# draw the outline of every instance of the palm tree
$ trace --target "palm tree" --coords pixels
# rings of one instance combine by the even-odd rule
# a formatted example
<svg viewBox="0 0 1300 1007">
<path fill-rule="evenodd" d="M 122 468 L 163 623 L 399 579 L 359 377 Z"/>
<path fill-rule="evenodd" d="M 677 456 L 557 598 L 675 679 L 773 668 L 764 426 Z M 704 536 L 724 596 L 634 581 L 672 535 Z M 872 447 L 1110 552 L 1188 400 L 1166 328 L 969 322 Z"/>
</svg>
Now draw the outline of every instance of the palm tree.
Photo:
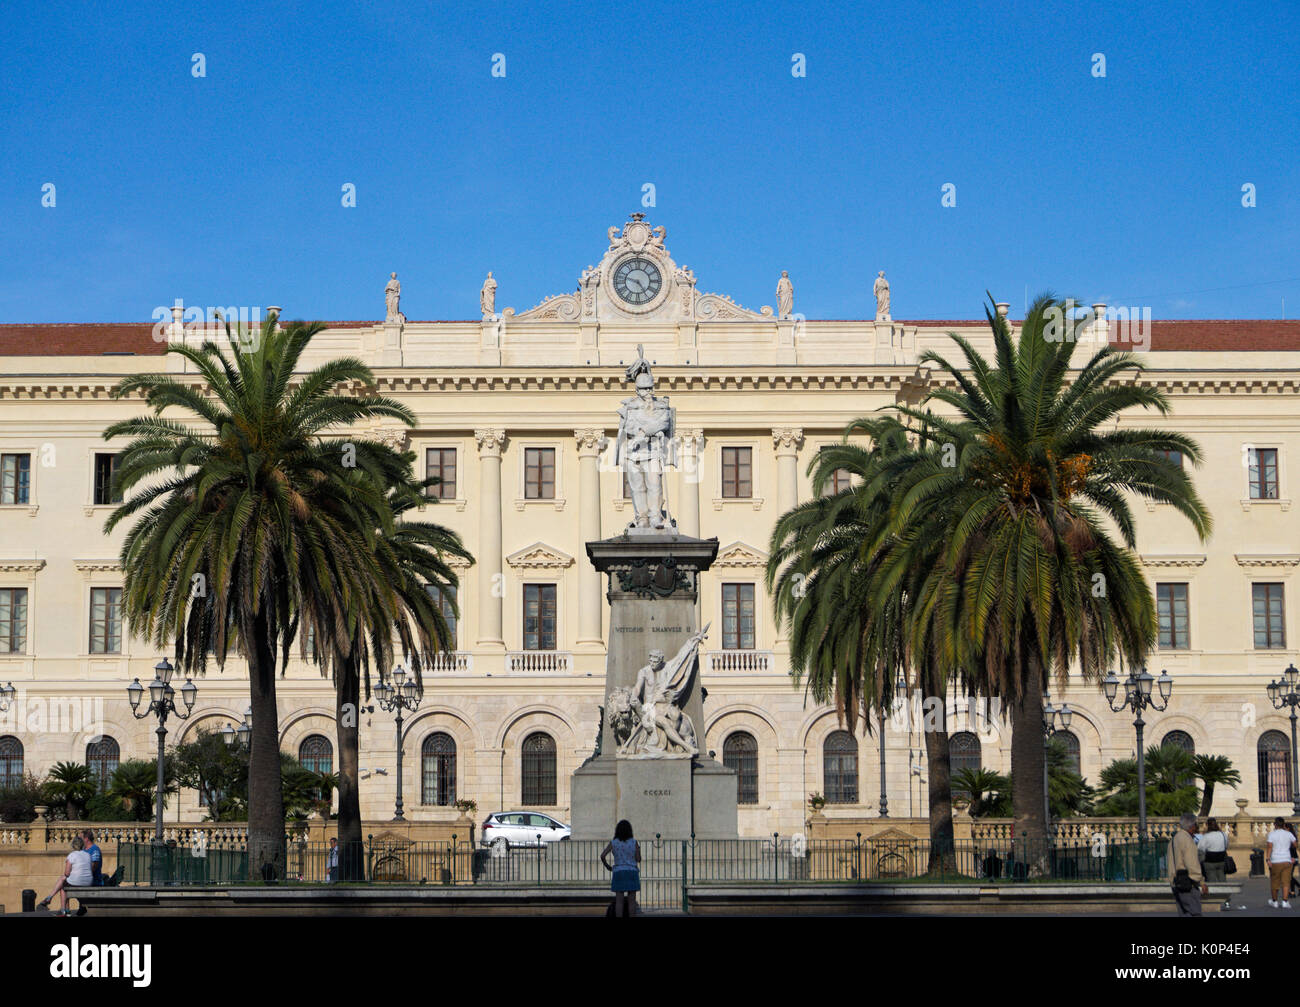
<svg viewBox="0 0 1300 1007">
<path fill-rule="evenodd" d="M 64 804 L 66 816 L 70 820 L 79 819 L 84 812 L 87 801 L 96 794 L 97 787 L 89 766 L 80 763 L 60 761 L 50 770 L 45 786 L 46 792 L 50 799 Z"/>
<path fill-rule="evenodd" d="M 914 686 L 925 696 L 946 695 L 949 677 L 923 634 L 910 639 L 917 571 L 891 569 L 888 560 L 897 544 L 890 527 L 891 502 L 898 486 L 897 459 L 911 456 L 907 429 L 892 418 L 859 419 L 847 429 L 845 443 L 822 449 L 810 464 L 815 497 L 782 516 L 774 529 L 766 575 L 778 621 L 790 626 L 791 675 L 797 683 L 804 679 L 815 701 L 833 704 L 852 732 L 860 715 L 870 733 L 873 712 L 882 728 L 894 705 Z M 952 866 L 954 849 L 948 735 L 941 716 L 936 730 L 924 731 L 929 771 L 930 869 L 945 870 Z M 837 469 L 850 474 L 852 489 L 830 496 L 821 495 Z M 847 440 L 852 435 L 865 435 L 868 447 Z"/>
<path fill-rule="evenodd" d="M 340 604 L 337 595 L 318 592 L 303 613 L 318 638 L 331 640 L 329 649 L 316 657 L 333 674 L 336 690 L 336 715 L 340 758 L 338 832 L 341 850 L 338 874 L 343 881 L 362 877 L 362 825 L 359 803 L 359 735 L 357 715 L 363 681 L 366 698 L 370 697 L 372 664 L 384 674 L 398 651 L 409 664 L 418 688 L 423 688 L 422 671 L 438 652 L 453 648 L 455 644 L 438 598 L 446 598 L 454 611 L 458 577 L 447 563 L 452 556 L 473 562 L 457 534 L 438 524 L 404 519 L 411 510 L 429 504 L 423 490 L 438 480 L 414 481 L 409 470 L 413 455 L 400 455 L 401 469 L 390 471 L 384 511 L 375 518 L 384 524 L 371 535 L 357 534 L 353 549 L 335 556 L 349 561 L 350 570 L 339 574 L 361 587 L 353 604 Z"/>
<path fill-rule="evenodd" d="M 1171 816 L 1194 810 L 1197 805 L 1197 793 L 1193 782 L 1193 759 L 1182 747 L 1153 745 L 1146 748 L 1145 761 L 1146 802 L 1149 813 L 1158 816 Z M 1137 814 L 1138 802 L 1137 771 L 1136 758 L 1116 759 L 1102 770 L 1099 784 L 1106 795 L 1096 808 L 1096 813 L 1102 816 L 1128 816 Z"/>
<path fill-rule="evenodd" d="M 233 649 L 249 667 L 252 731 L 249 782 L 249 863 L 252 876 L 264 875 L 267 864 L 283 872 L 285 842 L 275 677 L 277 658 L 286 663 L 305 596 L 333 591 L 346 603 L 357 587 L 335 577 L 334 555 L 357 529 L 374 528 L 374 515 L 382 512 L 387 456 L 365 440 L 326 436 L 361 420 L 390 416 L 411 423 L 410 411 L 390 398 L 350 393 L 349 387 L 373 385 L 373 374 L 359 359 L 335 359 L 295 379 L 297 364 L 321 325 L 293 322 L 281 328 L 272 313 L 251 345 L 225 326 L 227 351 L 208 341 L 200 347 L 169 345 L 199 375 L 199 383 L 157 373 L 128 376 L 113 390 L 115 398 L 141 394 L 154 414 L 113 424 L 104 436 L 132 438 L 123 451 L 114 489 L 127 497 L 107 520 L 106 531 L 134 517 L 122 547 L 125 615 L 132 632 L 162 647 L 174 642 L 177 666 L 185 672 L 204 672 L 209 652 L 221 668 Z M 162 417 L 170 406 L 189 413 L 184 421 Z"/>
<path fill-rule="evenodd" d="M 1151 592 L 1132 551 L 1136 540 L 1130 495 L 1166 503 L 1188 518 L 1203 540 L 1212 522 L 1183 468 L 1168 457 L 1173 451 L 1198 464 L 1202 452 L 1191 439 L 1177 432 L 1118 426 L 1120 414 L 1133 409 L 1170 410 L 1162 392 L 1131 380 L 1145 368 L 1134 356 L 1102 347 L 1070 378 L 1079 322 L 1071 318 L 1069 304 L 1045 295 L 1033 302 L 1017 342 L 1004 318 L 986 308 L 996 356 L 990 363 L 966 339 L 950 334 L 966 360 L 961 367 L 930 350 L 920 358 L 942 374 L 920 407 L 898 407 L 899 413 L 917 422 L 917 448 L 898 464 L 904 469 L 891 513 L 896 540 L 909 544 L 893 560 L 907 570 L 927 569 L 913 605 L 914 630 L 938 642 L 940 663 L 977 677 L 978 692 L 1003 699 L 1012 725 L 1012 785 L 1016 835 L 1033 843 L 1044 839 L 1042 693 L 1050 676 L 1063 688 L 1072 665 L 1089 681 L 1115 660 L 1138 666 L 1155 641 L 1156 621 Z M 939 562 L 929 565 L 939 540 Z"/>
<path fill-rule="evenodd" d="M 133 759 L 122 761 L 109 779 L 106 796 L 123 804 L 136 822 L 150 821 L 154 816 L 157 784 L 157 766 L 154 760 Z M 164 807 L 166 803 L 166 794 L 174 791 L 175 777 L 171 761 L 167 758 L 164 762 Z"/>
<path fill-rule="evenodd" d="M 1219 785 L 1235 787 L 1242 783 L 1241 773 L 1234 768 L 1228 756 L 1204 754 L 1197 754 L 1192 759 L 1191 774 L 1203 784 L 1203 795 L 1199 814 L 1203 817 L 1210 815 L 1215 789 Z"/>
</svg>

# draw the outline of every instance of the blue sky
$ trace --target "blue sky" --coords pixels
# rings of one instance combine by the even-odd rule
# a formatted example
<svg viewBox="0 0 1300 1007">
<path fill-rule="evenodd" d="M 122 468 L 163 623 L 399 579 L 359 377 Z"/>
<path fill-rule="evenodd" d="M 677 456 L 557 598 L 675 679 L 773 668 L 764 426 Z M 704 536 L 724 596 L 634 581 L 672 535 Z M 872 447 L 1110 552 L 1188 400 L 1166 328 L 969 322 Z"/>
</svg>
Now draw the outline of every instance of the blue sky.
<svg viewBox="0 0 1300 1007">
<path fill-rule="evenodd" d="M 472 319 L 486 270 L 498 277 L 498 305 L 526 309 L 548 294 L 567 291 L 605 248 L 605 229 L 639 210 L 668 229 L 667 248 L 695 271 L 700 285 L 754 308 L 771 303 L 781 269 L 791 271 L 798 310 L 813 319 L 871 316 L 871 280 L 886 269 L 897 318 L 978 318 L 986 288 L 1019 312 L 1027 289 L 1150 307 L 1155 318 L 1280 317 L 1300 317 L 1300 63 L 1294 55 L 1300 8 L 1289 5 L 999 4 L 968 10 L 948 4 L 540 4 L 126 3 L 10 5 L 0 17 L 0 321 L 145 321 L 176 296 L 196 305 L 285 305 L 288 318 L 381 318 L 387 272 L 397 270 L 409 319 Z M 792 54 L 806 55 L 807 77 L 791 76 Z M 341 186 L 356 185 L 356 208 L 341 207 Z M 1106 55 L 1106 78 L 1092 77 L 1092 53 Z M 56 207 L 40 206 L 44 183 L 56 184 Z M 956 185 L 956 207 L 940 206 L 943 184 Z M 191 76 L 193 53 L 206 57 L 206 78 Z M 491 76 L 493 53 L 505 54 L 506 77 Z M 1243 184 L 1255 185 L 1257 206 L 1241 206 Z M 656 206 L 641 206 L 643 183 L 655 185 Z"/>
</svg>

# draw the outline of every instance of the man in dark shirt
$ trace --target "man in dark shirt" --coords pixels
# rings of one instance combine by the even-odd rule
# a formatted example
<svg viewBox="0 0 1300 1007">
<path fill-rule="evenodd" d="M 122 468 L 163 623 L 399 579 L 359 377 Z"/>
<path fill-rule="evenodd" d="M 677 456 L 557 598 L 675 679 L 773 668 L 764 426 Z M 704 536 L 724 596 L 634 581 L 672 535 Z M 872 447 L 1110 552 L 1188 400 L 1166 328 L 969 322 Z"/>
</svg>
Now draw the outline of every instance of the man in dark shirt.
<svg viewBox="0 0 1300 1007">
<path fill-rule="evenodd" d="M 82 836 L 85 842 L 85 851 L 90 854 L 93 880 L 92 886 L 100 886 L 104 885 L 102 870 L 102 851 L 95 841 L 95 834 L 92 829 L 87 828 L 82 831 Z"/>
</svg>

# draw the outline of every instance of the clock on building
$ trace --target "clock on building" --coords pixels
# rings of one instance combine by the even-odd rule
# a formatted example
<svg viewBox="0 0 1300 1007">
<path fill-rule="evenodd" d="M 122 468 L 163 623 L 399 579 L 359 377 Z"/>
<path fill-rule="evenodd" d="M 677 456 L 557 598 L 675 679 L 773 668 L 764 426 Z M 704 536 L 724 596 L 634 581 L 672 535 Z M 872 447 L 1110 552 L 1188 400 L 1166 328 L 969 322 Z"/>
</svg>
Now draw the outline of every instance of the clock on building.
<svg viewBox="0 0 1300 1007">
<path fill-rule="evenodd" d="M 646 304 L 655 298 L 662 288 L 662 275 L 657 265 L 649 259 L 641 256 L 634 256 L 621 262 L 613 272 L 613 288 L 621 299 L 631 305 L 638 306 Z"/>
</svg>

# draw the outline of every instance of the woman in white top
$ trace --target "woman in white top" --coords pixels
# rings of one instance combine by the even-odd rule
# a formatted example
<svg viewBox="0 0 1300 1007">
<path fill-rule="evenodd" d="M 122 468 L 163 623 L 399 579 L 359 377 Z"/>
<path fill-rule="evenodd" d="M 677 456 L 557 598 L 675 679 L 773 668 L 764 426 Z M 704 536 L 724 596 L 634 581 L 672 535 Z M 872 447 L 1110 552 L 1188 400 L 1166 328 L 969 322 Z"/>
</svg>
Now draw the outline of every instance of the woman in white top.
<svg viewBox="0 0 1300 1007">
<path fill-rule="evenodd" d="M 600 857 L 606 869 L 612 871 L 611 889 L 615 894 L 614 915 L 628 917 L 636 913 L 637 893 L 640 889 L 639 866 L 641 859 L 639 847 L 633 836 L 632 825 L 626 820 L 620 820 L 617 824 L 614 837 L 601 852 Z M 614 861 L 611 866 L 608 858 L 612 853 Z"/>
<path fill-rule="evenodd" d="M 1270 891 L 1269 906 L 1274 907 L 1291 908 L 1288 900 L 1293 864 L 1293 853 L 1297 840 L 1280 816 L 1274 819 L 1274 828 L 1268 835 L 1266 840 L 1270 847 L 1269 867 L 1270 873 Z"/>
<path fill-rule="evenodd" d="M 91 856 L 84 848 L 84 839 L 79 835 L 72 839 L 72 850 L 66 858 L 64 873 L 49 896 L 40 905 L 48 907 L 56 894 L 61 896 L 61 908 L 55 915 L 65 916 L 70 915 L 68 909 L 68 887 L 87 887 L 92 885 L 93 873 Z"/>
<path fill-rule="evenodd" d="M 1207 820 L 1206 831 L 1198 844 L 1198 855 L 1202 863 L 1203 878 L 1207 882 L 1226 882 L 1227 835 L 1221 830 L 1216 818 L 1211 817 Z"/>
</svg>

